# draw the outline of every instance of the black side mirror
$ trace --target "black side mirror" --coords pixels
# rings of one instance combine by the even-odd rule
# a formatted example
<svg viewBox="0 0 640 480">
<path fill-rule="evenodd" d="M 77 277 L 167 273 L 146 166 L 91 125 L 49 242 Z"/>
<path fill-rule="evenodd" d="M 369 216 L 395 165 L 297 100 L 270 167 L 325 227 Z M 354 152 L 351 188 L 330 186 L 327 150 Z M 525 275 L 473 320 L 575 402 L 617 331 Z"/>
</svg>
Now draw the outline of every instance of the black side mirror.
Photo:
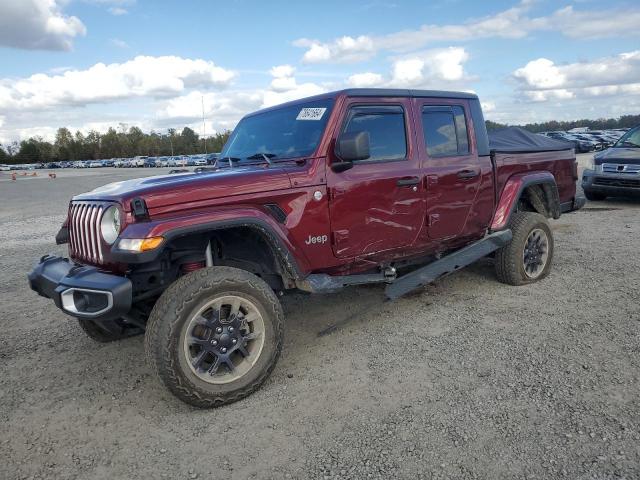
<svg viewBox="0 0 640 480">
<path fill-rule="evenodd" d="M 347 170 L 353 166 L 353 161 L 369 159 L 370 155 L 369 133 L 365 131 L 351 132 L 341 134 L 336 141 L 335 153 L 340 161 L 331 165 L 332 170 L 338 173 Z"/>
</svg>

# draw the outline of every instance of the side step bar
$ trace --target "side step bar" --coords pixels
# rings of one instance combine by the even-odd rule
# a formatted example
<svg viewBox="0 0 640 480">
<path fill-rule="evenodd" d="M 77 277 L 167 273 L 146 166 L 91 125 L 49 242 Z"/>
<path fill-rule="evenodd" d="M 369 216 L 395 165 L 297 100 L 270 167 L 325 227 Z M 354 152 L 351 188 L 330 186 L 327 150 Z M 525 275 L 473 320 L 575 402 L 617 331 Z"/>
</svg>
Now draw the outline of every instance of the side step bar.
<svg viewBox="0 0 640 480">
<path fill-rule="evenodd" d="M 483 257 L 504 246 L 512 239 L 512 231 L 507 229 L 490 234 L 482 239 L 450 254 L 440 259 L 400 277 L 386 287 L 385 292 L 386 296 L 391 300 L 396 299 L 420 287 L 428 284 L 441 277 L 467 266 Z"/>
<path fill-rule="evenodd" d="M 302 290 L 315 293 L 332 293 L 340 290 L 347 286 L 385 282 L 389 284 L 386 288 L 385 293 L 389 300 L 394 300 L 411 291 L 434 281 L 439 278 L 462 268 L 474 262 L 507 244 L 512 238 L 512 230 L 503 230 L 488 235 L 482 239 L 429 264 L 400 277 L 396 278 L 392 274 L 396 272 L 383 273 L 361 274 L 341 276 L 333 276 L 326 274 L 310 274 L 303 280 L 297 282 L 297 286 Z"/>
</svg>

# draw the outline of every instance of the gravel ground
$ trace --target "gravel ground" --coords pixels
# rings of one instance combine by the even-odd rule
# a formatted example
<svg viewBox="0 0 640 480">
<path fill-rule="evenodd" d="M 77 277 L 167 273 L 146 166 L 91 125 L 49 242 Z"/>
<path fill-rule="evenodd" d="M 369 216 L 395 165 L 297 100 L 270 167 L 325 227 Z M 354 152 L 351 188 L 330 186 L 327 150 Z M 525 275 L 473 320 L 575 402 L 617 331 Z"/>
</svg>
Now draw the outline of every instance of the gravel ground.
<svg viewBox="0 0 640 480">
<path fill-rule="evenodd" d="M 236 404 L 209 411 L 196 410 L 176 400 L 157 383 L 144 361 L 141 336 L 106 345 L 92 343 L 75 322 L 29 290 L 25 276 L 35 259 L 47 252 L 65 253 L 52 240 L 64 216 L 69 196 L 109 181 L 158 171 L 101 169 L 94 171 L 61 171 L 56 180 L 0 176 L 0 325 L 0 479 L 229 478 L 331 478 L 492 479 L 507 478 L 640 479 L 640 308 L 638 304 L 640 277 L 640 201 L 624 200 L 589 203 L 583 210 L 552 222 L 557 245 L 552 273 L 544 281 L 527 287 L 509 287 L 496 282 L 491 261 L 485 260 L 396 302 L 383 304 L 380 286 L 355 288 L 330 296 L 289 295 L 282 299 L 287 317 L 285 350 L 272 376 L 257 393 Z M 320 331 L 346 318 L 352 319 L 328 336 L 317 336 Z"/>
</svg>

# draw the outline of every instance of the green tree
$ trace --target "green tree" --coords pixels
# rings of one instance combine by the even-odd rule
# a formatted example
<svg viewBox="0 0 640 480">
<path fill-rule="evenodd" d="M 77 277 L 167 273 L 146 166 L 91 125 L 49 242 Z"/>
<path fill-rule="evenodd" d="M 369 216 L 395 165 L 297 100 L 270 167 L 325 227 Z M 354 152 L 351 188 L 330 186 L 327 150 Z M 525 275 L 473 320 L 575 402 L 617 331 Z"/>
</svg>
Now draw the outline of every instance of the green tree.
<svg viewBox="0 0 640 480">
<path fill-rule="evenodd" d="M 57 131 L 54 144 L 55 150 L 55 157 L 59 160 L 69 160 L 71 153 L 73 137 L 69 129 L 65 127 L 60 127 Z"/>
</svg>

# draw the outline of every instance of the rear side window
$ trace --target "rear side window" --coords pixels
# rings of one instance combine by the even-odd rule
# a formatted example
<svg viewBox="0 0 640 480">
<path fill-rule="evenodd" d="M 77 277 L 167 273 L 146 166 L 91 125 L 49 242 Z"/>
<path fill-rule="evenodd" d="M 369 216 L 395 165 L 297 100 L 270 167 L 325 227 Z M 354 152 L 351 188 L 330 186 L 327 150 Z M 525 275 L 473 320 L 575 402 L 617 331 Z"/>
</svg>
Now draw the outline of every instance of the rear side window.
<svg viewBox="0 0 640 480">
<path fill-rule="evenodd" d="M 406 158 L 407 150 L 404 109 L 400 106 L 357 106 L 350 108 L 343 132 L 347 133 L 363 131 L 369 132 L 371 157 L 366 161 L 376 161 L 399 160 Z"/>
<path fill-rule="evenodd" d="M 469 143 L 466 125 L 466 120 L 464 110 L 461 106 L 424 106 L 422 114 L 423 133 L 428 155 L 432 157 L 440 157 L 464 155 L 469 154 Z"/>
</svg>

